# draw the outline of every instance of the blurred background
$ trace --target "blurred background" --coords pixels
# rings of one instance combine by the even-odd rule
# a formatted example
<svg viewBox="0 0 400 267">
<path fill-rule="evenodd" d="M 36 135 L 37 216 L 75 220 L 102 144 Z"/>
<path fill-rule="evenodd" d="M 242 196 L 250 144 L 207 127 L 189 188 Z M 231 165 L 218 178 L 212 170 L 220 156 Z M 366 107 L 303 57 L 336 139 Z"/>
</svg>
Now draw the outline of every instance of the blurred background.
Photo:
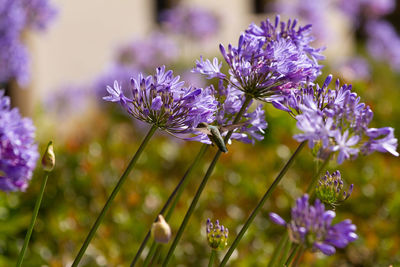
<svg viewBox="0 0 400 267">
<path fill-rule="evenodd" d="M 206 86 L 210 81 L 189 72 L 201 54 L 206 58 L 219 57 L 218 43 L 236 45 L 239 35 L 252 22 L 258 23 L 279 13 L 283 19 L 298 18 L 302 24 L 312 23 L 316 47 L 326 46 L 322 82 L 329 73 L 345 82 L 353 84 L 355 90 L 374 111 L 373 127 L 392 126 L 399 139 L 400 119 L 400 36 L 400 4 L 393 0 L 278 0 L 274 1 L 250 0 L 190 1 L 88 0 L 84 1 L 48 0 L 40 7 L 47 27 L 22 29 L 20 41 L 26 48 L 25 66 L 0 75 L 0 84 L 12 98 L 13 105 L 19 107 L 24 115 L 32 118 L 36 126 L 37 140 L 41 153 L 49 140 L 54 140 L 57 160 L 56 167 L 49 180 L 40 212 L 25 259 L 25 266 L 67 266 L 71 264 L 90 227 L 149 127 L 133 120 L 117 106 L 103 101 L 106 86 L 117 80 L 126 87 L 130 78 L 141 72 L 151 74 L 160 65 L 165 65 L 189 83 L 199 86 Z M 275 176 L 298 145 L 292 136 L 296 131 L 295 121 L 267 104 L 265 110 L 269 125 L 264 140 L 253 145 L 234 142 L 220 160 L 176 251 L 172 266 L 207 266 L 210 251 L 205 238 L 206 218 L 219 219 L 230 231 L 230 243 Z M 375 154 L 338 165 L 332 161 L 326 170 L 332 171 L 339 169 L 348 185 L 353 183 L 355 189 L 350 199 L 336 209 L 338 219 L 351 218 L 358 228 L 359 239 L 333 256 L 307 252 L 303 255 L 301 266 L 400 266 L 400 160 L 387 154 Z M 82 266 L 127 266 L 133 258 L 139 245 L 161 206 L 191 163 L 193 154 L 202 145 L 196 142 L 187 142 L 159 133 L 150 143 L 120 193 L 86 253 Z M 292 203 L 304 192 L 316 167 L 311 151 L 305 149 L 248 231 L 231 260 L 231 266 L 266 266 L 276 243 L 285 230 L 272 224 L 268 219 L 268 213 L 273 211 L 288 219 Z M 38 169 L 25 193 L 0 193 L 0 266 L 13 266 L 17 258 L 40 186 L 41 173 Z M 174 234 L 178 228 L 196 189 L 214 153 L 213 147 L 193 176 L 170 222 Z M 0 72 L 5 72 L 15 58 L 2 50 Z"/>
</svg>

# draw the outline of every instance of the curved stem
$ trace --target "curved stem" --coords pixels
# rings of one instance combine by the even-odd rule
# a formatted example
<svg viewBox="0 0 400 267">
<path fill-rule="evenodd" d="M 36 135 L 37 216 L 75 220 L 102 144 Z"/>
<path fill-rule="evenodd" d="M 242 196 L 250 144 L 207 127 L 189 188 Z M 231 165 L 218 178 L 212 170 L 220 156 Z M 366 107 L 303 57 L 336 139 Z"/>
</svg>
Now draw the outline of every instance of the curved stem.
<svg viewBox="0 0 400 267">
<path fill-rule="evenodd" d="M 218 150 L 215 155 L 205 175 L 198 188 L 189 208 L 183 220 L 174 240 L 172 244 L 162 265 L 163 266 L 167 266 L 179 241 L 188 222 L 190 218 L 193 213 L 201 194 L 207 183 L 209 178 L 210 177 L 221 154 L 221 150 Z M 237 114 L 233 122 L 233 124 L 237 123 L 245 112 L 247 108 L 251 102 L 252 98 L 250 96 L 246 96 L 246 98 L 240 110 Z M 225 137 L 224 142 L 226 143 L 232 135 L 233 131 L 229 131 Z"/>
<path fill-rule="evenodd" d="M 300 143 L 296 150 L 289 160 L 275 179 L 255 208 L 250 215 L 237 236 L 226 254 L 221 262 L 220 266 L 225 266 L 233 252 L 236 248 L 247 230 L 255 218 L 257 214 L 261 211 L 261 209 L 266 201 L 270 196 L 281 180 L 293 163 L 295 159 L 306 144 L 306 141 L 302 141 L 304 142 Z"/>
<path fill-rule="evenodd" d="M 210 256 L 208 267 L 212 267 L 214 264 L 214 263 L 216 256 L 217 253 L 216 250 L 212 249 Z"/>
<path fill-rule="evenodd" d="M 178 184 L 175 188 L 158 214 L 154 221 L 155 223 L 159 214 L 164 215 L 164 214 L 172 201 L 171 207 L 169 210 L 165 220 L 168 221 L 183 191 L 188 183 L 191 174 L 200 161 L 204 156 L 209 146 L 208 144 L 203 144 L 201 148 L 196 157 Z M 132 267 L 138 262 L 139 258 L 145 247 L 150 238 L 151 232 L 151 227 L 147 233 L 130 265 Z M 151 247 L 155 247 L 154 242 Z M 151 248 L 149 252 L 150 253 L 152 252 Z M 147 255 L 146 259 L 149 257 Z"/>
<path fill-rule="evenodd" d="M 42 199 L 43 199 L 44 191 L 47 183 L 49 172 L 45 171 L 44 178 L 42 182 L 39 194 L 35 204 L 34 210 L 28 230 L 26 234 L 23 246 L 20 252 L 16 266 L 19 267 L 22 265 L 23 259 L 30 240 L 31 234 L 32 234 L 36 219 L 38 215 Z"/>
<path fill-rule="evenodd" d="M 288 267 L 291 263 L 299 248 L 300 248 L 299 244 L 296 244 L 293 248 L 291 253 L 287 259 L 284 266 Z"/>
<path fill-rule="evenodd" d="M 83 256 L 89 244 L 93 238 L 99 226 L 104 218 L 106 213 L 110 207 L 112 202 L 118 193 L 129 174 L 135 165 L 140 156 L 144 150 L 149 141 L 155 132 L 157 127 L 153 125 L 142 142 L 137 151 L 129 163 L 126 169 L 120 178 L 100 213 L 97 218 L 90 231 L 78 253 L 71 267 L 76 267 L 79 263 Z"/>
</svg>

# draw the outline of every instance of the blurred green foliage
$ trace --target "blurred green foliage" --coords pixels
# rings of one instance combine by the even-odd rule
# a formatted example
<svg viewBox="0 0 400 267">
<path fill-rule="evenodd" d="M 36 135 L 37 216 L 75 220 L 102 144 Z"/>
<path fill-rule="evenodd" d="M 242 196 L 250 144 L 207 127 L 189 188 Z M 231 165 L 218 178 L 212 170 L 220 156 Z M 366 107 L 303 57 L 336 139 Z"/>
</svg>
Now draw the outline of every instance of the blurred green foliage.
<svg viewBox="0 0 400 267">
<path fill-rule="evenodd" d="M 100 104 L 74 117 L 64 116 L 62 120 L 53 117 L 40 111 L 35 120 L 40 147 L 43 151 L 48 140 L 54 140 L 56 159 L 56 168 L 50 176 L 40 212 L 24 262 L 24 266 L 63 266 L 71 264 L 88 231 L 128 162 L 134 153 L 149 127 L 133 121 L 116 106 L 118 105 Z M 207 264 L 210 251 L 206 241 L 205 226 L 207 218 L 217 219 L 230 229 L 229 243 L 233 240 L 237 232 L 283 165 L 298 145 L 291 135 L 296 132 L 295 121 L 285 113 L 266 106 L 266 114 L 269 125 L 264 140 L 253 146 L 236 142 L 228 147 L 229 153 L 222 155 L 177 249 L 171 266 L 203 266 Z M 87 251 L 81 266 L 127 266 L 133 258 L 139 245 L 162 205 L 191 163 L 201 144 L 179 140 L 159 132 L 151 141 L 121 191 Z M 355 189 L 350 199 L 336 209 L 337 216 L 335 222 L 349 217 L 357 226 L 358 240 L 330 257 L 317 253 L 308 252 L 303 255 L 301 266 L 386 266 L 400 264 L 400 168 L 399 159 L 386 154 L 375 154 L 338 165 L 332 161 L 327 170 L 332 171 L 339 169 L 347 184 L 354 183 Z M 286 229 L 272 224 L 268 219 L 268 212 L 273 211 L 288 219 L 291 205 L 305 190 L 317 165 L 308 149 L 304 149 L 292 168 L 285 177 L 247 233 L 230 261 L 230 266 L 266 266 L 273 250 Z M 25 193 L 0 193 L 0 266 L 14 266 L 21 247 L 39 189 L 42 172 L 39 167 Z M 376 127 L 391 126 L 396 129 L 395 135 L 399 138 L 400 120 L 400 77 L 390 71 L 387 66 L 374 64 L 371 81 L 355 82 L 355 89 L 375 113 L 373 123 Z M 170 222 L 174 234 L 177 230 L 204 173 L 216 150 L 212 148 L 195 172 Z M 167 244 L 162 251 L 165 255 Z"/>
</svg>

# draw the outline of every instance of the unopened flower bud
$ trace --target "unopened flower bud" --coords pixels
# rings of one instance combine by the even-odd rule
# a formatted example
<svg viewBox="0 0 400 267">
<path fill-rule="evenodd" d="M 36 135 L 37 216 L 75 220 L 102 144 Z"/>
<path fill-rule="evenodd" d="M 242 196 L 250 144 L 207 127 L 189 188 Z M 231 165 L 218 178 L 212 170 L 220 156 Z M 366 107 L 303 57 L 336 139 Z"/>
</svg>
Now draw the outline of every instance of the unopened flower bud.
<svg viewBox="0 0 400 267">
<path fill-rule="evenodd" d="M 350 186 L 346 193 L 343 189 L 344 184 L 341 178 L 341 175 L 339 171 L 336 171 L 331 174 L 327 171 L 326 175 L 320 178 L 319 182 L 316 188 L 316 197 L 320 199 L 321 201 L 334 207 L 347 199 L 351 194 L 353 189 L 353 185 Z"/>
<path fill-rule="evenodd" d="M 160 214 L 159 216 L 158 214 L 158 219 L 152 226 L 151 233 L 155 241 L 159 243 L 168 243 L 171 238 L 171 229 L 167 222 L 165 221 L 164 217 Z"/>
<path fill-rule="evenodd" d="M 228 229 L 226 228 L 222 225 L 220 225 L 218 220 L 217 219 L 214 226 L 210 219 L 208 219 L 207 222 L 206 227 L 207 239 L 208 243 L 211 248 L 216 250 L 220 250 L 224 249 L 227 245 L 228 235 Z"/>
<path fill-rule="evenodd" d="M 51 140 L 48 144 L 44 154 L 42 158 L 42 165 L 44 170 L 49 172 L 52 171 L 55 165 L 55 156 L 53 148 L 53 144 Z"/>
</svg>

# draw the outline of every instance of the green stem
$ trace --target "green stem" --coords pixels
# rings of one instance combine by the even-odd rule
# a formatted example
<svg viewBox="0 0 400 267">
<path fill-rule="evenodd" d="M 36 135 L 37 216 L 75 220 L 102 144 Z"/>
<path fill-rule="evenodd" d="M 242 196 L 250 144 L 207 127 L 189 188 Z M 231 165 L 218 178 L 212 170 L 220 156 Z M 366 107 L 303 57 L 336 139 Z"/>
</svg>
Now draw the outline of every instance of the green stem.
<svg viewBox="0 0 400 267">
<path fill-rule="evenodd" d="M 288 239 L 287 241 L 284 245 L 283 248 L 283 252 L 281 257 L 279 261 L 277 266 L 280 267 L 284 266 L 285 259 L 287 259 L 291 246 L 292 248 L 292 244 Z"/>
<path fill-rule="evenodd" d="M 153 242 L 147 256 L 146 257 L 143 264 L 143 267 L 147 267 L 149 264 L 156 250 L 159 245 L 158 243 L 154 242 Z"/>
<path fill-rule="evenodd" d="M 277 186 L 281 180 L 293 163 L 295 159 L 306 144 L 306 141 L 302 141 L 304 142 L 300 143 L 296 150 L 289 160 L 275 179 L 255 208 L 243 226 L 226 254 L 221 262 L 220 267 L 225 266 L 233 252 L 236 248 L 247 230 L 257 215 L 261 210 L 263 206 L 266 201 L 270 196 Z"/>
<path fill-rule="evenodd" d="M 316 173 L 316 175 L 314 175 L 308 187 L 306 192 L 309 194 L 314 190 L 319 179 L 322 171 L 326 167 L 330 160 L 331 156 L 330 154 L 323 162 Z"/>
<path fill-rule="evenodd" d="M 300 250 L 299 250 L 295 259 L 293 263 L 293 267 L 294 265 L 295 267 L 299 265 L 301 258 L 305 250 L 305 246 L 301 246 Z"/>
<path fill-rule="evenodd" d="M 22 265 L 23 259 L 30 240 L 31 234 L 32 234 L 36 219 L 38 215 L 42 199 L 43 199 L 44 191 L 47 183 L 49 172 L 45 171 L 44 178 L 42 182 L 39 194 L 37 199 L 35 205 L 33 213 L 31 220 L 30 225 L 26 234 L 23 246 L 20 252 L 16 266 L 19 267 Z"/>
<path fill-rule="evenodd" d="M 267 267 L 273 267 L 278 258 L 283 247 L 286 243 L 288 241 L 288 237 L 287 232 L 281 239 L 277 246 L 276 247 L 271 257 Z"/>
<path fill-rule="evenodd" d="M 214 264 L 214 263 L 216 256 L 217 253 L 216 250 L 212 249 L 210 256 L 208 267 L 212 267 Z"/>
<path fill-rule="evenodd" d="M 97 218 L 85 240 L 76 257 L 71 267 L 76 267 L 79 263 L 83 256 L 89 244 L 93 238 L 99 226 L 104 218 L 106 213 L 110 207 L 114 199 L 118 193 L 129 174 L 135 165 L 140 156 L 144 150 L 149 141 L 155 132 L 158 126 L 153 125 L 142 142 L 137 151 L 129 163 L 126 169 L 120 178 L 100 213 Z"/>
<path fill-rule="evenodd" d="M 167 266 L 180 239 L 186 226 L 187 226 L 189 220 L 197 204 L 201 194 L 207 183 L 209 178 L 210 177 L 221 154 L 221 150 L 218 150 L 215 155 L 205 175 L 198 188 L 189 208 L 182 222 L 174 240 L 172 244 L 162 265 L 163 266 Z M 252 99 L 250 96 L 246 96 L 246 98 L 240 110 L 237 114 L 233 122 L 233 124 L 237 123 L 245 112 Z M 225 137 L 224 142 L 226 143 L 232 135 L 233 131 L 229 131 Z"/>
<path fill-rule="evenodd" d="M 200 161 L 204 156 L 209 146 L 208 144 L 203 144 L 195 159 L 180 181 L 171 194 L 162 208 L 158 214 L 159 214 L 164 215 L 164 214 L 173 199 L 171 207 L 168 212 L 167 216 L 165 218 L 166 221 L 168 221 L 183 191 L 188 183 L 191 174 Z M 133 267 L 138 261 L 147 243 L 150 238 L 151 232 L 151 228 L 147 233 L 138 250 L 130 266 Z M 155 242 L 153 241 L 151 248 L 155 247 Z M 157 221 L 157 220 L 158 215 L 157 216 L 153 222 Z M 149 254 L 153 251 L 150 249 Z M 149 257 L 147 255 L 146 259 Z"/>
<path fill-rule="evenodd" d="M 296 244 L 293 248 L 291 253 L 287 259 L 284 266 L 288 267 L 291 263 L 299 248 L 300 248 L 299 244 Z"/>
</svg>

